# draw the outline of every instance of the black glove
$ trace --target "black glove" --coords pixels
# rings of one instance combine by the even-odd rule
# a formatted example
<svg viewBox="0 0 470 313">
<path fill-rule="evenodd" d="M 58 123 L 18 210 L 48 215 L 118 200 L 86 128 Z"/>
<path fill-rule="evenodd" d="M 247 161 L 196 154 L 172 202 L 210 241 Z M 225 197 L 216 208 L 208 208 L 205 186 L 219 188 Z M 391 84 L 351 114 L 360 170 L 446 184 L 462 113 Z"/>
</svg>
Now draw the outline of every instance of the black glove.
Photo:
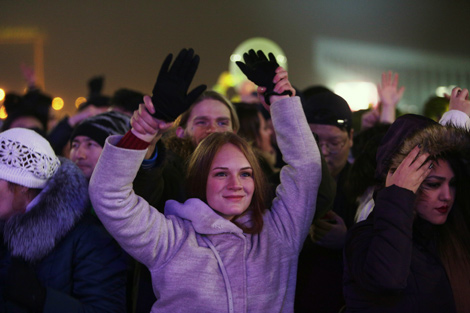
<svg viewBox="0 0 470 313">
<path fill-rule="evenodd" d="M 33 267 L 22 259 L 12 257 L 10 267 L 7 274 L 4 290 L 4 298 L 12 302 L 33 312 L 43 312 L 46 296 L 46 289 L 40 282 Z"/>
<path fill-rule="evenodd" d="M 264 93 L 265 101 L 268 105 L 270 104 L 269 97 L 273 95 L 280 95 L 273 91 L 275 86 L 273 82 L 274 76 L 276 75 L 275 71 L 279 66 L 276 60 L 274 55 L 271 53 L 268 54 L 269 60 L 266 57 L 264 53 L 259 49 L 257 53 L 252 49 L 247 52 L 243 56 L 245 63 L 238 61 L 236 63 L 239 67 L 242 72 L 247 76 L 247 78 L 258 86 L 265 87 L 267 91 Z M 284 91 L 281 95 L 292 95 L 291 91 Z"/>
<path fill-rule="evenodd" d="M 206 89 L 206 85 L 200 85 L 187 94 L 190 85 L 198 67 L 199 61 L 199 56 L 194 54 L 194 49 L 182 49 L 176 58 L 170 69 L 170 64 L 172 60 L 172 54 L 168 55 L 162 65 L 152 92 L 152 99 L 155 109 L 154 117 L 168 122 L 172 122 L 181 114 L 186 111 L 189 107 Z"/>
</svg>

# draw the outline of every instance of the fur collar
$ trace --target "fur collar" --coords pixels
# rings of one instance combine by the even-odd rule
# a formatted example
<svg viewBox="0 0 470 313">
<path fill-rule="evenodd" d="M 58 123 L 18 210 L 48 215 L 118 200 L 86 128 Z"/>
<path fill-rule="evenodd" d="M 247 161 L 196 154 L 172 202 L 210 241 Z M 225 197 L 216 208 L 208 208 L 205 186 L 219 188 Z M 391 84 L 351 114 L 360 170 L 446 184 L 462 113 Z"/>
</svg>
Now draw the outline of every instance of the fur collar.
<svg viewBox="0 0 470 313">
<path fill-rule="evenodd" d="M 88 189 L 88 184 L 80 169 L 68 159 L 60 158 L 61 165 L 55 174 L 48 182 L 46 186 L 35 199 L 30 211 L 23 214 L 19 214 L 12 217 L 5 223 L 3 231 L 5 244 L 7 244 L 12 256 L 21 257 L 30 262 L 35 262 L 40 260 L 46 256 L 54 249 L 56 245 L 76 224 L 89 206 Z"/>
<path fill-rule="evenodd" d="M 412 149 L 420 143 L 422 151 L 429 152 L 431 160 L 444 159 L 451 157 L 459 159 L 466 165 L 470 156 L 470 133 L 465 129 L 452 126 L 433 125 L 425 128 L 415 134 L 409 138 L 406 139 L 404 143 L 392 159 L 390 169 L 395 170 Z"/>
</svg>

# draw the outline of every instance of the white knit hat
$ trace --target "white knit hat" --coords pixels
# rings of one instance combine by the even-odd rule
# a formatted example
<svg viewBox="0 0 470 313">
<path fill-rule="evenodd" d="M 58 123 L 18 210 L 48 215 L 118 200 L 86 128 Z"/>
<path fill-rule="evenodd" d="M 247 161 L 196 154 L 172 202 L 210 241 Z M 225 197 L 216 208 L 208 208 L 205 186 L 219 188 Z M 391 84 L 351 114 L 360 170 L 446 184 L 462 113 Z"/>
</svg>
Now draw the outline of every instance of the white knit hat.
<svg viewBox="0 0 470 313">
<path fill-rule="evenodd" d="M 60 166 L 60 162 L 47 140 L 33 130 L 22 128 L 12 128 L 0 133 L 0 179 L 1 179 L 30 188 L 44 189 L 48 181 L 55 173 Z"/>
</svg>

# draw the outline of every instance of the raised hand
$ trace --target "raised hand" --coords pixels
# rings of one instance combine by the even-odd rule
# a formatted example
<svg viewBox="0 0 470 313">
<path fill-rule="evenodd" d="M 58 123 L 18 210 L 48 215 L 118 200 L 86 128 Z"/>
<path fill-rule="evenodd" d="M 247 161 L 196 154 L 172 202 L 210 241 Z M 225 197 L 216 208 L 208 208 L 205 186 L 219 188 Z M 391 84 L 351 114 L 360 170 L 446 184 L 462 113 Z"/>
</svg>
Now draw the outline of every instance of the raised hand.
<svg viewBox="0 0 470 313">
<path fill-rule="evenodd" d="M 396 106 L 401 99 L 403 95 L 405 90 L 404 86 L 398 88 L 398 80 L 399 76 L 397 72 L 394 75 L 392 71 L 382 72 L 382 77 L 381 84 L 378 84 L 377 87 L 380 100 L 384 106 Z"/>
<path fill-rule="evenodd" d="M 290 83 L 288 79 L 288 74 L 286 70 L 279 66 L 275 71 L 275 75 L 273 79 L 274 84 L 273 92 L 269 95 L 266 94 L 266 87 L 258 87 L 257 92 L 258 90 L 258 96 L 259 100 L 268 111 L 270 111 L 269 104 L 290 96 L 295 96 L 295 90 Z"/>
<path fill-rule="evenodd" d="M 388 122 L 392 123 L 395 119 L 395 110 L 397 105 L 401 99 L 405 91 L 405 87 L 398 88 L 398 80 L 399 76 L 398 73 L 393 74 L 392 71 L 382 72 L 382 77 L 381 84 L 377 85 L 378 94 L 380 99 L 380 103 L 382 108 L 382 111 L 380 120 L 383 122 Z"/>
<path fill-rule="evenodd" d="M 274 90 L 277 82 L 275 79 L 279 65 L 272 53 L 268 53 L 269 60 L 261 50 L 255 51 L 252 49 L 243 55 L 245 63 L 240 61 L 236 62 L 240 69 L 247 77 L 251 81 L 260 87 L 264 87 L 265 103 L 270 105 L 269 97 L 272 95 L 281 95 Z M 288 95 L 292 95 L 292 91 L 284 89 L 283 94 Z"/>
<path fill-rule="evenodd" d="M 470 101 L 468 100 L 469 94 L 469 93 L 468 89 L 462 89 L 458 87 L 454 87 L 452 91 L 450 96 L 447 97 L 450 99 L 449 108 L 449 110 L 456 110 L 461 111 L 470 116 Z"/>
<path fill-rule="evenodd" d="M 157 118 L 153 117 L 154 112 L 155 114 L 155 109 L 151 99 L 149 96 L 144 96 L 144 103 L 139 105 L 139 109 L 135 111 L 131 119 L 132 133 L 137 137 L 147 142 L 152 142 L 157 136 L 162 137 L 160 136 L 174 124 L 171 122 L 166 122 Z"/>
<path fill-rule="evenodd" d="M 417 146 L 410 151 L 410 152 L 403 160 L 396 170 L 394 172 L 390 171 L 387 176 L 385 186 L 387 187 L 393 185 L 407 189 L 415 193 L 419 188 L 421 184 L 431 171 L 433 166 L 431 160 L 427 160 L 429 156 L 429 153 L 420 153 L 420 148 Z"/>
<path fill-rule="evenodd" d="M 169 54 L 164 61 L 162 65 L 152 92 L 152 101 L 155 107 L 153 115 L 156 118 L 168 122 L 172 122 L 181 114 L 186 111 L 189 107 L 206 89 L 206 85 L 200 85 L 188 93 L 188 90 L 196 72 L 199 64 L 199 56 L 194 54 L 194 49 L 182 49 L 176 58 L 172 66 L 170 67 L 173 55 Z"/>
</svg>

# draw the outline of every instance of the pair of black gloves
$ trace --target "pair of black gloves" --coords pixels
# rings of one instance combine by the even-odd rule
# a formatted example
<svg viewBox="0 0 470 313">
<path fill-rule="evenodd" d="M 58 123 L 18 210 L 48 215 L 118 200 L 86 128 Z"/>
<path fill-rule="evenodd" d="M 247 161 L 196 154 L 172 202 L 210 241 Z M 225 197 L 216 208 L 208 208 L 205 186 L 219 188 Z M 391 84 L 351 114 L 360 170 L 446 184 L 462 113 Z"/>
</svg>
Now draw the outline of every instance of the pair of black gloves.
<svg viewBox="0 0 470 313">
<path fill-rule="evenodd" d="M 154 117 L 168 122 L 172 122 L 181 114 L 187 110 L 190 106 L 206 89 L 206 85 L 200 85 L 188 93 L 188 90 L 196 72 L 199 64 L 199 56 L 194 54 L 194 49 L 182 49 L 176 58 L 172 66 L 170 66 L 173 57 L 170 53 L 164 61 L 161 68 L 152 92 L 152 99 L 155 109 Z M 269 53 L 269 60 L 261 50 L 257 52 L 251 50 L 243 55 L 245 63 L 241 62 L 236 62 L 243 73 L 254 83 L 259 86 L 266 87 L 265 98 L 266 103 L 270 104 L 269 97 L 277 94 L 274 90 L 275 85 L 273 79 L 275 75 L 275 71 L 279 66 L 273 54 Z M 281 94 L 286 94 L 291 95 L 291 91 L 286 91 Z"/>
</svg>

